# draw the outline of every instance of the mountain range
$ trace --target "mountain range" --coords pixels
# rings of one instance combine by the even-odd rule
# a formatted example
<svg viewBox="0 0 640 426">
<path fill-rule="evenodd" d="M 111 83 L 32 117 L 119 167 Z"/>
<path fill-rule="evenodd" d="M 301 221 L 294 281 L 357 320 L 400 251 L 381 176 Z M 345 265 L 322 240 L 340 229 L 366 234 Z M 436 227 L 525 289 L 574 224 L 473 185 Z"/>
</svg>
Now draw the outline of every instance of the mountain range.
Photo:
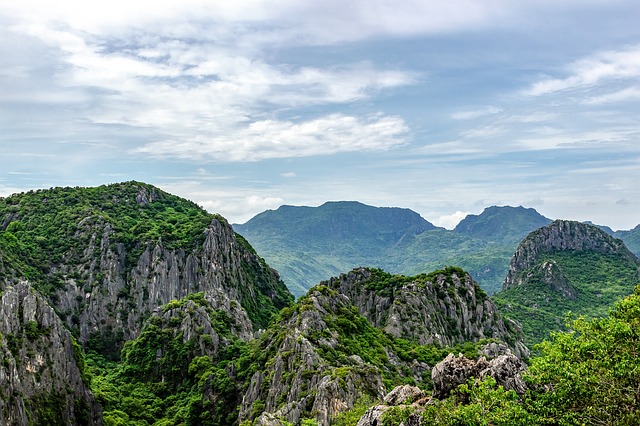
<svg viewBox="0 0 640 426">
<path fill-rule="evenodd" d="M 193 203 L 138 181 L 91 188 L 54 188 L 12 195 L 0 200 L 0 423 L 22 425 L 238 425 L 247 426 L 334 425 L 487 424 L 519 419 L 520 424 L 614 424 L 610 412 L 627 424 L 638 424 L 637 405 L 624 389 L 635 389 L 637 382 L 638 307 L 640 303 L 639 260 L 622 242 L 594 225 L 568 221 L 549 221 L 530 209 L 493 207 L 460 223 L 458 232 L 435 227 L 407 209 L 378 209 L 358 203 L 328 203 L 327 212 L 342 211 L 344 221 L 328 213 L 320 223 L 295 209 L 287 216 L 295 225 L 284 236 L 313 234 L 320 247 L 330 245 L 334 253 L 359 255 L 362 262 L 376 253 L 375 243 L 388 248 L 387 256 L 411 248 L 427 257 L 429 242 L 447 248 L 452 260 L 458 247 L 470 249 L 479 241 L 505 248 L 525 226 L 534 227 L 515 246 L 500 292 L 491 298 L 464 268 L 450 265 L 414 274 L 395 274 L 367 265 L 348 268 L 316 284 L 296 299 L 258 251 L 220 215 L 210 214 Z M 578 333 L 558 334 L 530 359 L 530 345 L 563 328 L 562 318 L 568 309 L 598 320 L 571 325 Z M 548 222 L 535 229 L 536 220 Z"/>
<path fill-rule="evenodd" d="M 388 272 L 413 275 L 453 265 L 463 267 L 490 294 L 500 291 L 509 267 L 509 261 L 519 242 L 531 232 L 552 222 L 531 208 L 503 206 L 488 207 L 480 215 L 468 215 L 452 230 L 436 227 L 411 210 L 398 208 L 375 207 L 352 201 L 326 203 L 318 207 L 303 207 L 285 206 L 261 213 L 243 224 L 233 224 L 234 229 L 248 240 L 268 263 L 279 271 L 282 278 L 294 295 L 299 296 L 318 282 L 355 267 L 363 265 L 382 268 Z M 615 232 L 608 228 L 602 228 L 615 237 L 623 239 L 636 254 L 640 254 L 640 225 L 632 230 Z"/>
</svg>

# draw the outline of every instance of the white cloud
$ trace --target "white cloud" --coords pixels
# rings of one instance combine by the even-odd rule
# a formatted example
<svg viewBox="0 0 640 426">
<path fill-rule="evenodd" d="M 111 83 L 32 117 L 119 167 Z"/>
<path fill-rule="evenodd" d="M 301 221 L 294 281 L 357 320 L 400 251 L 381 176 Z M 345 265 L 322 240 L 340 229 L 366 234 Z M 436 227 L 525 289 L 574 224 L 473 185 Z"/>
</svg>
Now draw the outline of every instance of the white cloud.
<svg viewBox="0 0 640 426">
<path fill-rule="evenodd" d="M 459 222 L 463 219 L 470 214 L 469 212 L 457 211 L 455 213 L 438 217 L 438 219 L 434 220 L 433 223 L 434 225 L 448 229 L 454 229 Z"/>
<path fill-rule="evenodd" d="M 636 79 L 640 77 L 640 46 L 635 46 L 622 50 L 602 52 L 573 63 L 566 67 L 567 78 L 546 78 L 531 85 L 523 94 L 531 96 L 538 96 L 563 91 L 599 85 L 613 80 Z"/>
<path fill-rule="evenodd" d="M 206 161 L 255 161 L 274 158 L 300 157 L 357 151 L 380 151 L 404 144 L 406 140 L 407 126 L 401 118 L 376 115 L 360 118 L 338 114 L 332 114 L 318 119 L 298 122 L 271 120 L 255 121 L 231 134 L 198 135 L 188 139 L 159 141 L 150 143 L 135 149 L 131 152 L 158 157 L 172 157 L 184 159 Z"/>
<path fill-rule="evenodd" d="M 72 102 L 83 107 L 76 109 L 82 116 L 74 118 L 76 122 L 134 127 L 145 131 L 157 141 L 133 151 L 157 156 L 242 161 L 364 150 L 378 150 L 404 143 L 408 129 L 404 121 L 396 117 L 357 117 L 331 113 L 315 119 L 278 120 L 278 113 L 300 107 L 341 105 L 371 98 L 381 91 L 415 83 L 418 74 L 399 70 L 378 68 L 368 61 L 324 67 L 273 65 L 254 53 L 217 40 L 197 39 L 184 40 L 167 38 L 162 34 L 150 32 L 132 32 L 126 36 L 112 35 L 105 37 L 66 28 L 54 28 L 38 23 L 12 26 L 13 30 L 39 40 L 59 52 L 48 66 L 55 71 L 49 82 L 59 90 L 33 94 L 31 102 L 66 105 Z"/>
<path fill-rule="evenodd" d="M 640 99 L 640 87 L 633 86 L 635 87 L 629 87 L 615 92 L 589 98 L 583 102 L 588 105 L 596 105 L 614 103 L 627 102 L 632 101 L 636 101 Z"/>
<path fill-rule="evenodd" d="M 497 107 L 491 106 L 488 106 L 474 110 L 462 111 L 452 114 L 451 118 L 455 120 L 469 120 L 478 118 L 490 115 L 494 115 L 502 112 L 502 109 Z"/>
<path fill-rule="evenodd" d="M 587 132 L 561 133 L 549 134 L 543 137 L 521 138 L 516 141 L 522 148 L 529 150 L 539 150 L 563 148 L 580 148 L 588 146 L 594 148 L 604 148 L 611 144 L 615 144 L 620 150 L 626 142 L 631 146 L 638 132 L 634 130 L 617 130 L 599 131 L 595 130 Z"/>
<path fill-rule="evenodd" d="M 297 176 L 298 175 L 294 172 L 283 172 L 285 173 L 281 173 L 280 176 L 286 178 L 293 178 Z"/>
</svg>

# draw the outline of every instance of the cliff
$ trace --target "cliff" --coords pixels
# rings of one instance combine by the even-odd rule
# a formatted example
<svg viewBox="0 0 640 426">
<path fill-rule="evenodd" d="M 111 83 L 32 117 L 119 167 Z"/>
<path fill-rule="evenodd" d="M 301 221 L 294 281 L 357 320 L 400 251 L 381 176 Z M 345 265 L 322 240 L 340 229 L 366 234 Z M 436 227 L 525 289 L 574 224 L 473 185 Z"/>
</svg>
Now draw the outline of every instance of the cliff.
<svg viewBox="0 0 640 426">
<path fill-rule="evenodd" d="M 415 341 L 420 344 L 435 344 L 441 346 L 450 346 L 467 341 L 476 341 L 489 338 L 507 342 L 517 356 L 528 357 L 528 350 L 523 343 L 524 337 L 515 322 L 503 318 L 494 304 L 466 272 L 458 268 L 452 268 L 412 277 L 392 275 L 376 269 L 359 268 L 332 279 L 324 284 L 347 296 L 362 314 L 375 326 L 395 337 Z"/>
<path fill-rule="evenodd" d="M 10 425 L 55 424 L 102 425 L 101 409 L 89 388 L 82 351 L 53 310 L 25 281 L 4 289 L 0 303 L 0 350 L 3 358 L 0 367 L 0 424 Z"/>
<path fill-rule="evenodd" d="M 533 232 L 520 243 L 511 260 L 509 271 L 503 283 L 503 290 L 494 296 L 494 300 L 502 309 L 504 315 L 521 323 L 530 345 L 549 337 L 549 331 L 565 330 L 566 313 L 591 317 L 604 316 L 614 303 L 631 293 L 639 280 L 640 260 L 628 250 L 622 241 L 611 236 L 604 231 L 592 225 L 570 221 L 556 221 Z"/>
<path fill-rule="evenodd" d="M 46 298 L 83 346 L 116 356 L 123 342 L 138 336 L 145 319 L 160 305 L 196 292 L 224 296 L 239 303 L 247 313 L 254 330 L 266 326 L 271 316 L 292 302 L 292 297 L 274 270 L 268 267 L 243 238 L 236 235 L 230 225 L 221 217 L 209 214 L 192 203 L 166 193 L 152 186 L 134 182 L 94 188 L 58 188 L 15 195 L 0 201 L 0 218 L 5 262 L 0 266 L 1 280 L 6 285 L 27 277 Z"/>
</svg>

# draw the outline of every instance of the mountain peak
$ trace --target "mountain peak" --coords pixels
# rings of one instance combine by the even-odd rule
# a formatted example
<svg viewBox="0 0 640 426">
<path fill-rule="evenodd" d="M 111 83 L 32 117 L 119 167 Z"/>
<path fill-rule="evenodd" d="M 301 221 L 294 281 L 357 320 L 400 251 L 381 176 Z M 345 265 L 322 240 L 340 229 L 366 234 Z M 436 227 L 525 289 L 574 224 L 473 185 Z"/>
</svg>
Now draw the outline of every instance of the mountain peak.
<svg viewBox="0 0 640 426">
<path fill-rule="evenodd" d="M 505 206 L 492 206 L 485 208 L 481 215 L 469 215 L 458 224 L 453 231 L 473 237 L 488 239 L 498 242 L 518 242 L 528 233 L 551 222 L 551 220 L 539 214 L 536 210 L 532 208 Z"/>
</svg>

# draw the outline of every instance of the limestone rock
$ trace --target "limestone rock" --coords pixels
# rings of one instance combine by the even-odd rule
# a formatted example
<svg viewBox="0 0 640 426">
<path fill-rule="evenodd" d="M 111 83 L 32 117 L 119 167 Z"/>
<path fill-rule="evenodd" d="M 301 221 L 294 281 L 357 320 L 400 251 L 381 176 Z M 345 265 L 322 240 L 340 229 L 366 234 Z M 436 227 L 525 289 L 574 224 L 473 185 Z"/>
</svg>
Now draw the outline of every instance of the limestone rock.
<svg viewBox="0 0 640 426">
<path fill-rule="evenodd" d="M 491 360 L 486 368 L 479 373 L 479 378 L 483 378 L 489 376 L 495 379 L 498 385 L 502 386 L 506 390 L 512 390 L 521 395 L 526 392 L 527 386 L 522 377 L 522 372 L 526 370 L 526 365 L 518 358 L 511 354 L 501 355 L 496 358 Z"/>
<path fill-rule="evenodd" d="M 382 424 L 382 417 L 384 414 L 390 407 L 386 405 L 375 405 L 367 410 L 363 416 L 359 420 L 356 426 L 377 426 Z"/>
<path fill-rule="evenodd" d="M 403 385 L 396 387 L 384 397 L 385 404 L 390 405 L 394 405 L 409 404 L 414 402 L 420 399 L 425 397 L 425 393 L 419 388 L 415 386 L 407 385 Z"/>
<path fill-rule="evenodd" d="M 503 283 L 503 289 L 521 286 L 527 282 L 526 276 L 521 272 L 533 269 L 541 254 L 564 250 L 586 250 L 604 254 L 618 254 L 636 263 L 640 263 L 635 255 L 626 248 L 622 240 L 616 239 L 595 226 L 574 221 L 557 220 L 552 223 L 529 234 L 519 245 L 511 260 L 508 274 Z M 563 282 L 556 265 L 549 264 L 544 267 L 545 280 L 552 286 L 559 286 L 558 290 L 570 298 L 575 297 L 575 291 Z"/>
<path fill-rule="evenodd" d="M 527 369 L 525 364 L 513 354 L 500 355 L 488 362 L 483 356 L 477 360 L 468 359 L 460 353 L 459 358 L 450 353 L 446 358 L 435 366 L 432 371 L 432 378 L 434 387 L 433 396 L 439 399 L 447 398 L 450 392 L 458 386 L 466 383 L 473 378 L 481 379 L 489 376 L 495 379 L 497 384 L 507 390 L 512 390 L 521 395 L 526 391 L 526 384 L 522 378 L 522 372 Z"/>
<path fill-rule="evenodd" d="M 485 358 L 480 358 L 478 361 L 469 359 L 461 355 L 457 357 L 450 353 L 447 357 L 435 366 L 432 370 L 432 379 L 434 388 L 433 392 L 433 396 L 440 399 L 448 397 L 451 390 L 455 389 L 458 385 L 465 384 L 471 377 L 478 377 L 481 371 L 488 367 L 488 363 Z"/>
<path fill-rule="evenodd" d="M 490 300 L 468 274 L 463 274 L 458 271 L 438 275 L 428 280 L 419 276 L 412 281 L 390 286 L 384 291 L 378 291 L 370 285 L 376 278 L 370 269 L 358 268 L 325 282 L 326 285 L 347 296 L 363 315 L 375 326 L 394 336 L 416 341 L 421 344 L 436 344 L 442 346 L 450 346 L 467 341 L 475 341 L 485 338 L 494 338 L 501 341 L 510 342 L 512 351 L 518 356 L 527 358 L 530 352 L 523 343 L 524 337 L 518 326 L 510 320 L 503 319 L 495 304 Z"/>
<path fill-rule="evenodd" d="M 34 291 L 27 282 L 21 282 L 13 286 L 5 287 L 0 300 L 0 350 L 3 360 L 0 366 L 0 424 L 15 425 L 44 424 L 59 424 L 102 425 L 101 410 L 89 388 L 84 377 L 84 367 L 79 348 L 54 311 L 41 296 Z"/>
<path fill-rule="evenodd" d="M 348 298 L 325 287 L 311 290 L 302 303 L 289 313 L 283 313 L 284 317 L 277 328 L 267 330 L 260 340 L 264 343 L 264 352 L 273 356 L 266 361 L 266 368 L 254 374 L 242 399 L 239 417 L 240 422 L 250 419 L 257 400 L 264 405 L 264 412 L 273 414 L 295 424 L 299 423 L 301 418 L 315 417 L 320 426 L 329 426 L 332 417 L 341 412 L 351 409 L 359 398 L 365 396 L 374 400 L 381 400 L 385 393 L 381 373 L 377 367 L 366 362 L 354 353 L 344 353 L 346 362 L 340 362 L 328 357 L 337 347 L 340 336 L 334 326 L 329 326 L 339 313 L 349 312 L 356 316 Z"/>
</svg>

